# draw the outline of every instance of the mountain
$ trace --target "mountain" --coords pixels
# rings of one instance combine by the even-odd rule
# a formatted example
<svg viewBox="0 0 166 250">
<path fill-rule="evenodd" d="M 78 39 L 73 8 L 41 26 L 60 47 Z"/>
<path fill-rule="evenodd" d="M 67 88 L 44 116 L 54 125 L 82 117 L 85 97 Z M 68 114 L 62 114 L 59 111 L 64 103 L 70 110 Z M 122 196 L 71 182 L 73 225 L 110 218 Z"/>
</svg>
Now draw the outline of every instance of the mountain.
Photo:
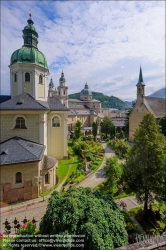
<svg viewBox="0 0 166 250">
<path fill-rule="evenodd" d="M 155 97 L 162 98 L 166 99 L 166 88 L 163 88 L 159 90 L 148 96 L 152 97 Z"/>
<path fill-rule="evenodd" d="M 103 94 L 99 92 L 92 92 L 93 98 L 94 99 L 101 101 L 102 105 L 102 108 L 113 108 L 122 110 L 127 109 L 130 107 L 123 101 L 116 97 L 112 96 L 108 96 Z M 80 99 L 80 93 L 74 93 L 76 94 L 71 94 L 68 96 L 70 100 L 71 99 Z"/>
<path fill-rule="evenodd" d="M 130 101 L 124 101 L 126 105 L 130 108 L 132 107 L 132 105 L 133 101 L 129 102 Z"/>
</svg>

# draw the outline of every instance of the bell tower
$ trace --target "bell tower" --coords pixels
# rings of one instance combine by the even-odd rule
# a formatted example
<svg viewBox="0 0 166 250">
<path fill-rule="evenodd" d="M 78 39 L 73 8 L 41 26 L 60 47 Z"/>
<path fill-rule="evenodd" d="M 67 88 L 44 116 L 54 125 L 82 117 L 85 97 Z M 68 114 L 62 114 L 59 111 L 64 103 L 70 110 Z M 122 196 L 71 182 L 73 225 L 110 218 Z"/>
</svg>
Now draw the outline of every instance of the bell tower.
<svg viewBox="0 0 166 250">
<path fill-rule="evenodd" d="M 137 86 L 137 102 L 142 102 L 145 95 L 145 84 L 143 80 L 142 69 L 140 65 L 140 69 L 139 78 L 138 82 L 136 86 Z"/>
<path fill-rule="evenodd" d="M 46 59 L 43 53 L 39 51 L 37 46 L 38 44 L 38 34 L 33 24 L 35 24 L 31 18 L 31 14 L 29 14 L 30 18 L 27 20 L 27 24 L 22 31 L 23 33 L 23 46 L 19 49 L 13 52 L 11 58 L 9 67 L 10 71 L 11 96 L 13 97 L 18 95 L 24 92 L 26 92 L 32 96 L 37 100 L 46 101 L 47 99 L 48 89 L 47 84 L 49 72 Z"/>
<path fill-rule="evenodd" d="M 64 106 L 68 107 L 68 87 L 66 85 L 66 79 L 65 79 L 63 71 L 62 70 L 61 76 L 59 80 L 59 84 L 57 92 L 58 95 L 57 96 L 58 98 Z"/>
</svg>

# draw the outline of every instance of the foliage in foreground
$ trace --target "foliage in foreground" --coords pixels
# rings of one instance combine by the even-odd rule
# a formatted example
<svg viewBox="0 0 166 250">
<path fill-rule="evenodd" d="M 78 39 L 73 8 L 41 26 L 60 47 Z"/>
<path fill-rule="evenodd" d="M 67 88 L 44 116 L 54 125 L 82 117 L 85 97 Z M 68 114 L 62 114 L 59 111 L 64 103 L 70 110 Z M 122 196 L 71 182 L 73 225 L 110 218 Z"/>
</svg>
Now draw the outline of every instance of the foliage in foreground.
<svg viewBox="0 0 166 250">
<path fill-rule="evenodd" d="M 108 158 L 106 161 L 106 164 L 104 168 L 105 172 L 106 181 L 106 185 L 109 190 L 111 193 L 115 193 L 117 192 L 117 188 L 120 180 L 121 180 L 123 172 L 123 166 L 119 161 L 117 156 L 113 156 L 115 157 Z"/>
<path fill-rule="evenodd" d="M 98 250 L 113 249 L 119 246 L 126 245 L 128 244 L 128 238 L 127 233 L 125 229 L 125 224 L 123 216 L 120 212 L 117 206 L 112 199 L 110 195 L 103 195 L 98 191 L 93 191 L 89 188 L 81 188 L 77 189 L 75 188 L 62 193 L 54 192 L 50 198 L 46 213 L 44 216 L 40 225 L 41 234 L 46 234 L 75 235 L 85 235 L 84 242 L 84 249 L 91 250 Z"/>
<path fill-rule="evenodd" d="M 159 124 L 161 126 L 161 130 L 165 137 L 166 135 L 166 116 L 165 116 L 161 118 Z"/>
<path fill-rule="evenodd" d="M 140 202 L 144 202 L 144 210 L 147 210 L 149 202 L 150 204 L 155 198 L 153 194 L 160 196 L 162 195 L 162 192 L 166 185 L 166 141 L 164 135 L 160 133 L 160 126 L 157 125 L 154 116 L 149 113 L 144 115 L 143 119 L 135 133 L 133 141 L 134 145 L 128 150 L 126 161 L 125 172 L 125 178 L 126 182 L 130 189 L 136 193 L 136 197 Z"/>
</svg>

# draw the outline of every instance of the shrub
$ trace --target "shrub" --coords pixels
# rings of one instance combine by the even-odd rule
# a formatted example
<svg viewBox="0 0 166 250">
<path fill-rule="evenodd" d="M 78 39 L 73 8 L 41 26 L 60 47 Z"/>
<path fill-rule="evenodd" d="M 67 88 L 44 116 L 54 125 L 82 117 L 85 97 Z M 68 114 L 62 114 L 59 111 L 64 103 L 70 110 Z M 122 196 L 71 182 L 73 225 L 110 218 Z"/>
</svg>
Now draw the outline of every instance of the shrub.
<svg viewBox="0 0 166 250">
<path fill-rule="evenodd" d="M 90 161 L 94 158 L 93 157 L 92 153 L 88 152 L 85 154 L 86 159 L 89 161 Z"/>
<path fill-rule="evenodd" d="M 87 148 L 87 143 L 84 141 L 80 141 L 79 144 L 81 148 L 82 150 L 83 148 L 83 150 Z"/>
<path fill-rule="evenodd" d="M 80 155 L 81 155 L 82 150 L 80 145 L 74 145 L 72 148 L 75 154 Z"/>
</svg>

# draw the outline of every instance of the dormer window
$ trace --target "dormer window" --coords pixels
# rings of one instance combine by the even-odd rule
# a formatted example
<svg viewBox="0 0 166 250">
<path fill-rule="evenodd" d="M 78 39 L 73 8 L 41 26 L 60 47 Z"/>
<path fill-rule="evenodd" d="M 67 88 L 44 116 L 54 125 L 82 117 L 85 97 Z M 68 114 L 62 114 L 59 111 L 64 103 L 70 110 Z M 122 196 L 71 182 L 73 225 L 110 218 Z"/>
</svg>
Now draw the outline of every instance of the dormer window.
<svg viewBox="0 0 166 250">
<path fill-rule="evenodd" d="M 17 73 L 15 73 L 14 76 L 14 82 L 17 82 Z"/>
<path fill-rule="evenodd" d="M 30 74 L 29 73 L 25 73 L 25 82 L 30 82 Z"/>
<path fill-rule="evenodd" d="M 43 83 L 43 79 L 42 75 L 39 75 L 39 84 L 42 84 Z"/>
</svg>

